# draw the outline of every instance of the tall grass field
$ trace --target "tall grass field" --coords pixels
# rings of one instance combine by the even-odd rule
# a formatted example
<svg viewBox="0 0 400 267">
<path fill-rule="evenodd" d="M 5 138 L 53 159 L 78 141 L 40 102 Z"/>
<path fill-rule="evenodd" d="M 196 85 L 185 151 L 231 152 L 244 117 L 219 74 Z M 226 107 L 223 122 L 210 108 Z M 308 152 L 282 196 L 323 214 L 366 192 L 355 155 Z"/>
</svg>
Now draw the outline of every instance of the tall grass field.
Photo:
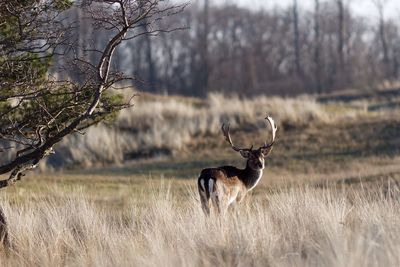
<svg viewBox="0 0 400 267">
<path fill-rule="evenodd" d="M 390 191 L 384 190 L 385 186 L 373 189 L 320 188 L 305 186 L 282 188 L 273 192 L 264 192 L 250 197 L 241 205 L 234 208 L 225 216 L 205 217 L 201 210 L 193 187 L 186 187 L 189 193 L 184 196 L 174 193 L 173 183 L 156 183 L 149 185 L 152 189 L 145 193 L 139 193 L 128 198 L 123 206 L 117 209 L 105 206 L 78 189 L 66 193 L 56 187 L 47 189 L 54 193 L 48 198 L 35 201 L 35 195 L 31 194 L 33 201 L 27 201 L 22 204 L 12 204 L 4 198 L 1 204 L 8 219 L 11 248 L 3 252 L 0 261 L 1 266 L 279 266 L 400 266 L 400 244 L 398 188 L 393 186 Z"/>
</svg>

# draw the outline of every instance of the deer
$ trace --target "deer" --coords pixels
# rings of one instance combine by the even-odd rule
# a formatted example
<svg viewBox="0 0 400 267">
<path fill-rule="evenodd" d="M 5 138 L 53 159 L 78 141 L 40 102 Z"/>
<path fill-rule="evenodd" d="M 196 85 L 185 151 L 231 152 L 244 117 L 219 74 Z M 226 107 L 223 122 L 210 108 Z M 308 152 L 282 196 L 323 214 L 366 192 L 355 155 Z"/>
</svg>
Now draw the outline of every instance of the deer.
<svg viewBox="0 0 400 267">
<path fill-rule="evenodd" d="M 239 148 L 233 144 L 230 134 L 230 125 L 223 123 L 221 129 L 224 137 L 234 151 L 238 152 L 242 157 L 246 159 L 246 166 L 243 170 L 233 166 L 224 166 L 213 168 L 207 168 L 202 170 L 198 180 L 198 188 L 202 209 L 206 215 L 210 215 L 211 208 L 219 214 L 226 212 L 231 204 L 241 202 L 247 193 L 256 187 L 262 177 L 265 166 L 265 158 L 271 153 L 275 140 L 277 128 L 274 121 L 270 116 L 265 117 L 272 129 L 272 137 L 269 143 L 266 142 L 257 149 L 253 149 L 253 145 L 249 148 Z"/>
</svg>

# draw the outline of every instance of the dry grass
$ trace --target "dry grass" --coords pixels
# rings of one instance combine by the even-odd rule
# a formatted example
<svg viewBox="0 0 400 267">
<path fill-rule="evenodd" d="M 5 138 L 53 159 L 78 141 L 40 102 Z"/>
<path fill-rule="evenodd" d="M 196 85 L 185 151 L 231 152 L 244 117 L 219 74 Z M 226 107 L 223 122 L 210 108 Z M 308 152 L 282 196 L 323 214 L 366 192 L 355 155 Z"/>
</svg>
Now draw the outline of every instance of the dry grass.
<svg viewBox="0 0 400 267">
<path fill-rule="evenodd" d="M 65 140 L 57 146 L 56 150 L 61 156 L 55 156 L 50 159 L 50 165 L 58 167 L 67 165 L 78 165 L 86 167 L 102 166 L 121 163 L 127 160 L 151 157 L 177 155 L 180 151 L 184 150 L 197 139 L 202 139 L 206 136 L 214 136 L 219 133 L 222 122 L 229 121 L 233 129 L 239 126 L 249 132 L 264 128 L 266 124 L 264 117 L 268 114 L 274 117 L 281 129 L 283 127 L 289 129 L 301 127 L 310 127 L 316 124 L 328 124 L 342 120 L 354 120 L 375 115 L 380 112 L 370 112 L 365 109 L 364 103 L 338 104 L 320 104 L 312 96 L 305 96 L 294 98 L 286 98 L 261 96 L 251 99 L 243 99 L 236 96 L 229 97 L 219 94 L 210 94 L 206 100 L 177 97 L 147 96 L 137 98 L 135 107 L 131 109 L 122 111 L 116 123 L 112 126 L 102 125 L 89 129 L 85 135 L 76 135 Z"/>
<path fill-rule="evenodd" d="M 398 227 L 400 220 L 400 203 L 395 199 L 385 197 L 382 191 L 319 189 L 304 186 L 282 190 L 252 198 L 225 217 L 205 219 L 194 194 L 186 198 L 171 193 L 168 186 L 155 188 L 150 194 L 139 194 L 132 197 L 122 211 L 110 210 L 98 205 L 79 191 L 67 194 L 57 191 L 57 197 L 50 197 L 44 201 L 12 205 L 4 198 L 1 204 L 7 216 L 13 248 L 7 256 L 3 255 L 0 259 L 1 266 L 400 266 L 400 231 Z"/>
<path fill-rule="evenodd" d="M 350 124 L 359 124 L 372 118 L 383 118 L 390 120 L 397 117 L 400 105 L 396 104 L 397 99 L 356 99 L 350 102 L 320 103 L 312 96 L 302 96 L 294 98 L 290 98 L 259 96 L 249 99 L 213 93 L 205 99 L 200 99 L 171 96 L 145 95 L 136 98 L 135 107 L 121 112 L 116 122 L 108 125 L 103 124 L 88 129 L 85 135 L 76 134 L 67 138 L 55 147 L 56 155 L 51 156 L 47 162 L 42 162 L 42 171 L 51 166 L 57 169 L 64 167 L 94 167 L 107 166 L 111 164 L 121 164 L 127 161 L 148 158 L 178 156 L 183 152 L 191 149 L 208 138 L 207 142 L 217 139 L 222 122 L 230 121 L 233 131 L 241 128 L 246 135 L 257 133 L 267 125 L 264 118 L 267 114 L 272 115 L 278 124 L 281 133 L 285 130 L 307 130 L 317 129 L 319 135 L 327 133 L 327 129 L 343 122 Z M 0 163 L 11 158 L 15 151 L 11 151 L 0 159 Z M 329 126 L 324 129 L 320 126 Z"/>
</svg>

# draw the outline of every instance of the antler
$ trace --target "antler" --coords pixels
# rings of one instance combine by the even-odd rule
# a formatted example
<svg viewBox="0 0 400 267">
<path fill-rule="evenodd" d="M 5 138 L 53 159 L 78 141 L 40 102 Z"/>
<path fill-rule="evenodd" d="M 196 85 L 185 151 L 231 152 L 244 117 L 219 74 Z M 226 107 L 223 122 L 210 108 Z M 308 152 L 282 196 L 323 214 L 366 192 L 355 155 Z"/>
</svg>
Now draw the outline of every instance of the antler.
<svg viewBox="0 0 400 267">
<path fill-rule="evenodd" d="M 239 148 L 233 145 L 230 135 L 229 130 L 230 130 L 230 126 L 228 122 L 228 124 L 223 123 L 221 129 L 226 140 L 231 146 L 232 148 L 233 149 L 238 152 L 247 150 L 248 151 L 252 150 L 253 145 L 250 149 L 243 148 Z"/>
<path fill-rule="evenodd" d="M 269 116 L 266 117 L 266 118 L 271 126 L 272 130 L 272 138 L 270 143 L 265 142 L 265 144 L 259 148 L 262 150 L 272 148 L 273 144 L 274 144 L 277 128 L 273 119 Z"/>
</svg>

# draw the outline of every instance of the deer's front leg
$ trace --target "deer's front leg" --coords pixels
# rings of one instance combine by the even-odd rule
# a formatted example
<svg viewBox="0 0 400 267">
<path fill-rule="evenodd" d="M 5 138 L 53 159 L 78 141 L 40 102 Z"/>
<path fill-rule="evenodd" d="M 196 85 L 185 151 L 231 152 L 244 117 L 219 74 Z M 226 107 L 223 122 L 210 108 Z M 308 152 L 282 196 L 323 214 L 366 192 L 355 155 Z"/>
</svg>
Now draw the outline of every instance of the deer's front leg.
<svg viewBox="0 0 400 267">
<path fill-rule="evenodd" d="M 215 208 L 217 213 L 220 214 L 224 215 L 227 211 L 233 199 L 237 198 L 236 197 L 236 192 L 230 187 L 221 182 L 217 183 L 215 192 L 212 197 L 213 205 Z"/>
<path fill-rule="evenodd" d="M 234 201 L 230 204 L 229 208 L 232 212 L 236 210 L 239 203 L 240 204 L 244 198 L 246 194 L 246 191 L 239 191 Z"/>
</svg>

